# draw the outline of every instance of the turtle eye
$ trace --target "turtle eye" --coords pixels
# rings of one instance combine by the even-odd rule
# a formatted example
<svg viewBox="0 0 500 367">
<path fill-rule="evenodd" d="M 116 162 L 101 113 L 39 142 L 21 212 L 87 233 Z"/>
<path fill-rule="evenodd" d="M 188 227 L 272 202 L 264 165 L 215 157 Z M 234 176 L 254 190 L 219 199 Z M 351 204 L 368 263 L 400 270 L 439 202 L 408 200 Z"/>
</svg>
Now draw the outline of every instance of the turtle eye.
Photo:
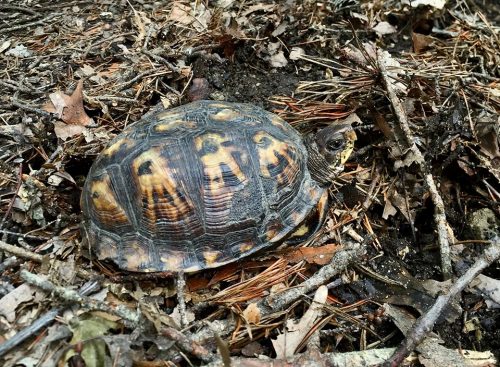
<svg viewBox="0 0 500 367">
<path fill-rule="evenodd" d="M 346 143 L 342 140 L 331 140 L 327 142 L 327 150 L 332 152 L 333 151 L 337 151 L 343 148 L 345 144 Z"/>
</svg>

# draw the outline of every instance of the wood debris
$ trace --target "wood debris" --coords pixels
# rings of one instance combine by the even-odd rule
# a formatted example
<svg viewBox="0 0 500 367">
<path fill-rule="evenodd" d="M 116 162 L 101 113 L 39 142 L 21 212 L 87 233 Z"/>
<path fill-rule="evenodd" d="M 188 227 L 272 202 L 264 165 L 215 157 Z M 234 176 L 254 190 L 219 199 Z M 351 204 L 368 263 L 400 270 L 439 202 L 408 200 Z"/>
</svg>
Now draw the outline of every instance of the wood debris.
<svg viewBox="0 0 500 367">
<path fill-rule="evenodd" d="M 3 0 L 0 6 L 0 307 L 0 365 L 102 365 L 251 366 L 456 365 L 498 365 L 500 346 L 497 328 L 500 316 L 497 260 L 500 219 L 500 6 L 495 2 L 427 0 L 397 1 L 295 1 L 268 2 L 255 0 L 108 2 L 62 1 L 56 2 Z M 82 243 L 80 193 L 90 165 L 112 138 L 146 114 L 202 99 L 252 103 L 278 114 L 306 137 L 323 127 L 348 121 L 358 136 L 352 156 L 329 190 L 330 211 L 315 235 L 301 243 L 284 244 L 225 266 L 191 275 L 123 273 L 107 263 L 99 263 Z"/>
</svg>

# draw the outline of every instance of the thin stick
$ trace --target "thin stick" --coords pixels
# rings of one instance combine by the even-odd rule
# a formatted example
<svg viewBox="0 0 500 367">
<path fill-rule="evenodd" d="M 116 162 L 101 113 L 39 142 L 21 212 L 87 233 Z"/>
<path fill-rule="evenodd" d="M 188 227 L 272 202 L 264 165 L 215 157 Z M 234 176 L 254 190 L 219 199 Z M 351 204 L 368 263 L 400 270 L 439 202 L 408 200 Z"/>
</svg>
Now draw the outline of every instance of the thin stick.
<svg viewBox="0 0 500 367">
<path fill-rule="evenodd" d="M 37 25 L 42 25 L 52 19 L 61 15 L 62 14 L 52 14 L 42 19 L 29 23 L 19 25 L 7 28 L 4 28 L 0 29 L 0 31 L 4 34 L 8 32 L 15 31 Z"/>
<path fill-rule="evenodd" d="M 88 298 L 83 296 L 74 290 L 61 286 L 57 286 L 44 277 L 38 275 L 25 270 L 21 270 L 20 275 L 27 283 L 34 285 L 48 292 L 52 293 L 60 298 L 70 302 L 79 304 L 89 309 L 93 309 L 100 310 L 117 315 L 122 318 L 125 325 L 134 328 L 138 326 L 141 317 L 140 313 L 133 311 L 122 305 L 118 305 L 113 307 L 104 302 Z"/>
<path fill-rule="evenodd" d="M 59 314 L 66 308 L 63 307 L 57 307 L 59 308 L 54 308 L 43 315 L 37 319 L 34 323 L 23 329 L 17 333 L 12 337 L 0 345 L 0 358 L 13 348 L 20 344 L 28 338 L 34 335 L 40 330 L 50 324 L 56 317 Z M 85 296 L 93 293 L 98 290 L 99 286 L 98 282 L 90 282 L 83 285 L 77 293 L 81 296 Z"/>
<path fill-rule="evenodd" d="M 11 245 L 6 243 L 2 241 L 0 241 L 0 251 L 4 251 L 16 256 L 22 258 L 34 261 L 40 263 L 42 262 L 43 258 L 43 256 L 16 246 Z"/>
<path fill-rule="evenodd" d="M 381 50 L 377 50 L 377 57 L 381 75 L 391 103 L 400 126 L 406 140 L 406 144 L 413 154 L 423 176 L 427 187 L 431 195 L 432 202 L 434 203 L 434 220 L 436 224 L 441 257 L 441 269 L 445 279 L 450 278 L 452 271 L 448 233 L 451 229 L 447 222 L 443 200 L 439 194 L 433 177 L 426 165 L 424 157 L 416 145 L 414 137 L 409 126 L 407 115 L 401 102 L 397 96 L 386 66 L 387 58 Z"/>
<path fill-rule="evenodd" d="M 308 293 L 317 289 L 320 285 L 328 283 L 329 280 L 344 270 L 353 262 L 361 258 L 365 251 L 363 247 L 358 244 L 354 244 L 345 249 L 336 253 L 333 257 L 331 261 L 308 279 L 296 287 L 288 289 L 275 295 L 271 295 L 261 300 L 257 305 L 261 313 L 261 317 L 267 316 L 284 309 L 301 298 Z M 195 334 L 193 334 L 192 339 L 201 343 L 206 343 L 213 338 L 214 329 L 222 338 L 233 332 L 235 325 L 235 321 L 225 320 L 215 320 L 211 322 L 212 329 L 205 327 Z"/>
<path fill-rule="evenodd" d="M 143 318 L 142 314 L 122 305 L 113 306 L 105 302 L 92 299 L 85 296 L 71 289 L 55 285 L 47 279 L 43 277 L 25 270 L 21 270 L 21 278 L 27 282 L 55 295 L 60 298 L 68 302 L 78 304 L 90 310 L 99 310 L 119 316 L 126 327 L 133 329 L 140 327 L 143 322 Z M 176 345 L 184 352 L 190 353 L 205 362 L 209 362 L 215 359 L 215 356 L 191 338 L 172 328 L 167 326 L 161 328 L 161 333 L 165 336 L 176 342 Z"/>
<path fill-rule="evenodd" d="M 280 293 L 271 295 L 258 302 L 257 305 L 261 311 L 261 316 L 263 316 L 283 310 L 306 294 L 317 289 L 320 286 L 326 283 L 332 278 L 344 270 L 352 261 L 361 257 L 365 250 L 358 244 L 348 249 L 344 249 L 335 253 L 329 264 L 323 267 L 315 274 L 296 287 L 290 288 Z"/>
<path fill-rule="evenodd" d="M 165 326 L 161 330 L 162 335 L 163 335 L 169 339 L 176 342 L 177 346 L 182 350 L 196 356 L 196 357 L 200 358 L 203 362 L 207 363 L 214 360 L 216 356 L 211 353 L 205 348 L 199 344 L 195 342 L 186 336 L 181 332 L 173 328 Z"/>
<path fill-rule="evenodd" d="M 497 235 L 492 241 L 492 245 L 488 246 L 482 255 L 466 273 L 457 280 L 449 290 L 447 294 L 439 296 L 432 307 L 422 316 L 415 323 L 411 331 L 408 332 L 405 339 L 391 357 L 383 365 L 387 367 L 394 367 L 399 366 L 409 353 L 414 350 L 417 345 L 424 339 L 428 332 L 432 330 L 436 321 L 450 301 L 455 297 L 482 271 L 500 257 L 500 239 Z"/>
<path fill-rule="evenodd" d="M 2 229 L 12 209 L 13 205 L 21 187 L 22 183 L 22 172 L 23 174 L 22 168 L 22 164 L 19 165 L 18 180 L 14 194 L 4 215 L 1 222 L 0 223 L 0 229 Z"/>
<path fill-rule="evenodd" d="M 26 259 L 40 263 L 43 261 L 44 256 L 35 253 L 24 249 L 17 246 L 14 246 L 0 240 L 0 251 L 4 251 L 16 256 L 20 258 Z M 91 277 L 91 273 L 81 268 L 77 270 L 77 274 L 80 278 L 89 280 Z M 53 260 L 54 262 L 58 262 L 58 260 Z"/>
<path fill-rule="evenodd" d="M 185 297 L 186 283 L 184 271 L 180 271 L 177 276 L 176 282 L 178 306 L 178 309 L 180 317 L 181 328 L 183 329 L 188 326 L 188 322 L 186 314 L 186 306 Z"/>
</svg>

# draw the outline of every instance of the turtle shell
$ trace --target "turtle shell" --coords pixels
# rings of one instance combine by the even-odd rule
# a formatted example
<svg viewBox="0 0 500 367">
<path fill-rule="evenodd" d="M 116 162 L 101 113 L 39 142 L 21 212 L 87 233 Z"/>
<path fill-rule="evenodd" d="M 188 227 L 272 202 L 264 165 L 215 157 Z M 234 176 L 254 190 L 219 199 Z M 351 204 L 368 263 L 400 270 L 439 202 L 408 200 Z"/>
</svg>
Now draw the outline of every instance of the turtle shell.
<svg viewBox="0 0 500 367">
<path fill-rule="evenodd" d="M 111 260 L 124 270 L 146 272 L 160 271 L 189 272 L 215 267 L 232 262 L 297 235 L 308 235 L 316 229 L 304 226 L 310 220 L 321 221 L 326 209 L 327 191 L 312 180 L 307 167 L 307 152 L 299 134 L 281 118 L 254 105 L 212 101 L 198 101 L 180 107 L 147 115 L 118 135 L 98 157 L 91 168 L 84 186 L 81 201 L 84 219 L 83 226 L 84 238 L 99 260 Z"/>
</svg>

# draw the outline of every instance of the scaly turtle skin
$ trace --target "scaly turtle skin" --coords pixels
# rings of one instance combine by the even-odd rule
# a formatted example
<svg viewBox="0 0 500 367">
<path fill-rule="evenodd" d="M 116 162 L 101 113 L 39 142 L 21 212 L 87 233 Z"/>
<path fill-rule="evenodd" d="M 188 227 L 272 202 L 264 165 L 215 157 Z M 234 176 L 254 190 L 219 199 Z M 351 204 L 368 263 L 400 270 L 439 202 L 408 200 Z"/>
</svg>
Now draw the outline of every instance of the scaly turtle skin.
<svg viewBox="0 0 500 367">
<path fill-rule="evenodd" d="M 84 239 L 100 260 L 111 260 L 124 270 L 144 272 L 165 271 L 179 271 L 190 272 L 230 263 L 278 243 L 312 234 L 322 222 L 327 208 L 327 187 L 333 177 L 339 173 L 353 146 L 355 135 L 348 127 L 325 128 L 314 137 L 309 137 L 307 149 L 298 133 L 279 117 L 253 105 L 211 101 L 199 101 L 187 105 L 149 115 L 117 136 L 99 156 L 91 168 L 84 186 L 81 201 L 84 216 L 83 229 Z"/>
</svg>

